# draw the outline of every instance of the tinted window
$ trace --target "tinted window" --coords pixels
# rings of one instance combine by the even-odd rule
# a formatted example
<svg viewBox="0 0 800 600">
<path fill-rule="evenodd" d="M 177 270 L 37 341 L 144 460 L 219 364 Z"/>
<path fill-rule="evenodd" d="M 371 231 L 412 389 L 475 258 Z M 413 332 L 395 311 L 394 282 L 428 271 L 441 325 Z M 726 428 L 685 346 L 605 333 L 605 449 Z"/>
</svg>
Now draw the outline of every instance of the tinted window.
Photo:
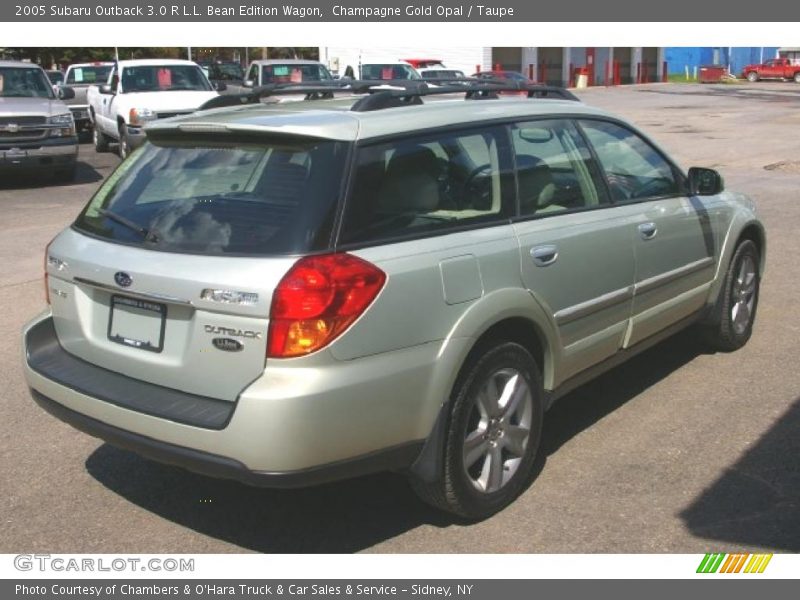
<svg viewBox="0 0 800 600">
<path fill-rule="evenodd" d="M 323 65 L 309 64 L 274 64 L 262 66 L 262 84 L 273 83 L 295 83 L 332 80 L 332 77 L 328 71 Z"/>
<path fill-rule="evenodd" d="M 88 84 L 103 83 L 107 82 L 109 74 L 112 70 L 112 66 L 87 66 L 85 67 L 74 67 L 69 70 L 66 83 L 69 84 Z"/>
<path fill-rule="evenodd" d="M 420 79 L 419 75 L 410 65 L 398 64 L 365 64 L 361 66 L 361 78 L 367 80 L 413 80 Z"/>
<path fill-rule="evenodd" d="M 600 205 L 607 201 L 603 187 L 594 185 L 597 178 L 596 170 L 589 151 L 573 124 L 565 121 L 534 121 L 513 125 L 512 137 L 516 160 L 521 214 L 526 215 L 565 211 Z"/>
<path fill-rule="evenodd" d="M 243 79 L 244 75 L 242 67 L 236 63 L 216 63 L 209 65 L 208 69 L 211 78 L 227 81 L 239 81 Z"/>
<path fill-rule="evenodd" d="M 508 204 L 513 195 L 513 179 L 509 167 L 511 154 L 502 128 L 488 129 L 418 138 L 365 147 L 359 151 L 356 175 L 341 237 L 342 242 L 357 242 L 382 238 L 410 235 L 451 228 L 476 222 L 495 221 L 508 216 Z"/>
<path fill-rule="evenodd" d="M 190 65 L 161 65 L 151 66 L 145 66 L 125 67 L 122 72 L 122 90 L 126 93 L 149 91 L 174 91 L 185 90 L 206 91 L 211 90 L 210 84 L 203 72 L 198 66 Z"/>
<path fill-rule="evenodd" d="M 299 141 L 235 145 L 147 145 L 127 159 L 103 185 L 76 222 L 76 227 L 87 232 L 123 243 L 141 245 L 149 249 L 200 254 L 237 254 L 260 255 L 295 253 L 328 248 L 345 159 L 346 145 L 338 141 Z"/>
<path fill-rule="evenodd" d="M 632 131 L 616 124 L 600 121 L 582 121 L 581 125 L 595 150 L 606 176 L 614 201 L 622 201 L 675 195 L 682 193 L 680 181 L 676 177 L 672 167 L 653 147 Z"/>
<path fill-rule="evenodd" d="M 53 98 L 52 87 L 43 70 L 37 67 L 30 68 L 20 67 L 12 67 L 6 68 L 0 67 L 0 97 L 32 97 Z"/>
</svg>

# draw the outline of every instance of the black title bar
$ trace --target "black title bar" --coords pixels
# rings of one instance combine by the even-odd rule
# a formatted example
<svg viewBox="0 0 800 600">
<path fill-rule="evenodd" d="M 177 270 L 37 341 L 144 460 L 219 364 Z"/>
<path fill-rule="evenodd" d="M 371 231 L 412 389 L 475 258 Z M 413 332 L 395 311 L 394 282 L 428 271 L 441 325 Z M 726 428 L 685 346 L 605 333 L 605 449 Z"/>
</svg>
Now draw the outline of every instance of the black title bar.
<svg viewBox="0 0 800 600">
<path fill-rule="evenodd" d="M 800 3 L 793 0 L 761 0 L 757 4 L 738 2 L 721 3 L 717 0 L 574 0 L 570 2 L 558 2 L 551 0 L 484 0 L 476 4 L 446 0 L 435 2 L 412 0 L 397 1 L 373 0 L 299 0 L 295 2 L 285 2 L 250 0 L 163 0 L 67 0 L 45 1 L 13 0 L 0 4 L 0 21 L 5 22 L 158 22 L 211 22 L 215 21 L 264 22 L 424 22 L 575 22 L 785 22 L 800 21 Z"/>
</svg>

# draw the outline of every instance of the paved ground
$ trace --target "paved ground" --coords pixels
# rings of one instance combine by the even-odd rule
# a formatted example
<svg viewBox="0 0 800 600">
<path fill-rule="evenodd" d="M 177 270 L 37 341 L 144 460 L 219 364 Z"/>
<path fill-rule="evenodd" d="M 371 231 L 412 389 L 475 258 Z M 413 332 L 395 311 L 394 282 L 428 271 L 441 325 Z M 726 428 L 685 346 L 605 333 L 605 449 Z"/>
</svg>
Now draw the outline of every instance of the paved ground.
<svg viewBox="0 0 800 600">
<path fill-rule="evenodd" d="M 419 504 L 400 476 L 384 475 L 304 491 L 274 492 L 213 480 L 149 462 L 72 430 L 38 409 L 29 398 L 20 371 L 19 331 L 24 322 L 44 307 L 41 277 L 43 247 L 74 216 L 117 161 L 84 145 L 78 183 L 57 187 L 34 181 L 0 182 L 0 340 L 0 490 L 0 552 L 351 552 L 689 552 L 749 550 L 800 551 L 800 320 L 798 316 L 800 181 L 800 85 L 767 83 L 752 86 L 655 85 L 623 89 L 592 89 L 581 94 L 587 101 L 627 116 L 648 131 L 687 167 L 695 164 L 719 168 L 730 188 L 745 191 L 756 199 L 769 232 L 769 257 L 755 333 L 748 347 L 734 354 L 701 354 L 691 335 L 680 335 L 564 398 L 548 415 L 539 477 L 520 499 L 501 514 L 475 526 L 455 522 Z"/>
</svg>

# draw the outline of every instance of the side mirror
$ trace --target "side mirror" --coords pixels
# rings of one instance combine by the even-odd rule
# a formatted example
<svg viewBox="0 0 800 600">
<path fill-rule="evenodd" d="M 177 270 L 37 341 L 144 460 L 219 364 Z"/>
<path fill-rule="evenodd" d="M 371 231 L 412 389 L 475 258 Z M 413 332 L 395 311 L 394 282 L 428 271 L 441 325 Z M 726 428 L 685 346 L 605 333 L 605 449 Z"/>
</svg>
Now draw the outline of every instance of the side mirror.
<svg viewBox="0 0 800 600">
<path fill-rule="evenodd" d="M 222 81 L 218 81 L 212 84 L 212 85 L 215 90 L 219 92 L 224 91 L 227 89 L 227 84 Z"/>
<path fill-rule="evenodd" d="M 242 86 L 246 88 L 253 88 L 255 84 L 253 80 L 249 79 L 246 79 L 242 81 Z"/>
<path fill-rule="evenodd" d="M 71 87 L 58 87 L 57 92 L 57 97 L 61 100 L 67 100 L 75 98 L 75 90 Z"/>
<path fill-rule="evenodd" d="M 100 93 L 106 95 L 113 95 L 114 93 L 112 86 L 108 84 L 103 84 L 98 87 Z"/>
<path fill-rule="evenodd" d="M 688 172 L 689 193 L 693 195 L 715 195 L 721 193 L 724 189 L 724 182 L 722 176 L 716 171 L 712 169 L 699 167 L 691 167 Z"/>
</svg>

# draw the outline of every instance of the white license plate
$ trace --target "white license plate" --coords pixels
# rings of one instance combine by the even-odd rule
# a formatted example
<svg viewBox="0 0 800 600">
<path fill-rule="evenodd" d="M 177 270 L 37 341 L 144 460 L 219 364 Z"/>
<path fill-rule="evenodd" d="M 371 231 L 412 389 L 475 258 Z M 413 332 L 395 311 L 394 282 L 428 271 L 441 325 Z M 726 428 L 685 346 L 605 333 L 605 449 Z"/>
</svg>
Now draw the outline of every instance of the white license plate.
<svg viewBox="0 0 800 600">
<path fill-rule="evenodd" d="M 112 295 L 111 301 L 108 330 L 108 339 L 114 342 L 140 349 L 155 352 L 161 352 L 163 348 L 166 319 L 166 306 L 162 304 L 123 296 Z"/>
</svg>

